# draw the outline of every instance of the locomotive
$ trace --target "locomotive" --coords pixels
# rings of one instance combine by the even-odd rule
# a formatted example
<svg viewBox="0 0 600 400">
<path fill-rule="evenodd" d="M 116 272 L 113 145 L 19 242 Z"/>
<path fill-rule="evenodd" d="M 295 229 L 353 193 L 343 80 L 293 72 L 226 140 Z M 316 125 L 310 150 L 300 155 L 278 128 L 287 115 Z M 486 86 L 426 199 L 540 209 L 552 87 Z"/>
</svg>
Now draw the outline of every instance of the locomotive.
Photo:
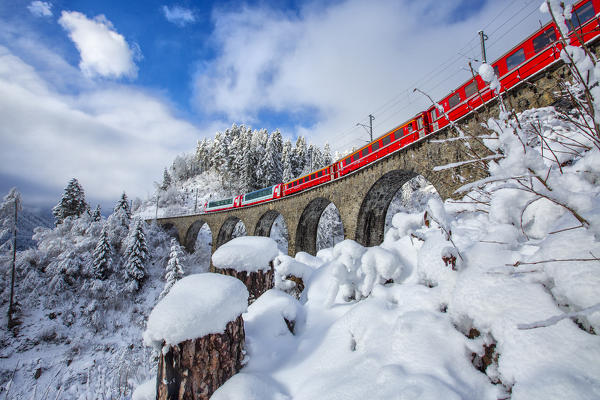
<svg viewBox="0 0 600 400">
<path fill-rule="evenodd" d="M 439 131 L 451 123 L 459 121 L 494 98 L 495 94 L 478 74 L 444 97 L 439 102 L 359 149 L 328 166 L 290 181 L 227 199 L 207 202 L 204 206 L 202 213 L 209 213 L 253 205 L 289 196 L 333 180 L 338 179 L 424 138 Z M 513 88 L 560 60 L 561 43 L 556 41 L 560 32 L 553 21 L 542 27 L 491 64 L 499 80 L 501 93 Z M 600 20 L 598 14 L 600 10 L 600 0 L 580 0 L 573 7 L 569 38 L 570 44 L 575 46 L 595 40 L 600 34 Z"/>
</svg>

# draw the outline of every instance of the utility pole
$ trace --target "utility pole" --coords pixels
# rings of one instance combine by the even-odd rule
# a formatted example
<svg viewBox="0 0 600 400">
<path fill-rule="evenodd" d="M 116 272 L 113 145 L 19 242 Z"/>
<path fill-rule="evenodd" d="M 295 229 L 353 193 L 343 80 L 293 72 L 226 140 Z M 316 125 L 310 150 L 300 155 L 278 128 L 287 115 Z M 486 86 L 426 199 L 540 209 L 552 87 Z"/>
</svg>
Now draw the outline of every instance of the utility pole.
<svg viewBox="0 0 600 400">
<path fill-rule="evenodd" d="M 14 290 L 16 270 L 16 256 L 17 234 L 18 211 L 19 207 L 18 198 L 17 196 L 15 199 L 15 209 L 13 231 L 13 246 L 12 250 L 13 254 L 12 261 L 11 287 L 10 292 L 10 297 L 8 313 L 8 329 L 12 328 L 14 325 L 13 315 L 14 311 L 14 301 L 13 303 L 14 295 Z"/>
<path fill-rule="evenodd" d="M 194 213 L 196 213 L 197 209 L 198 192 L 198 188 L 196 188 L 195 198 Z"/>
<path fill-rule="evenodd" d="M 155 217 L 155 221 L 157 221 L 158 210 L 159 204 L 159 193 L 157 189 L 156 200 L 156 208 Z"/>
<path fill-rule="evenodd" d="M 481 45 L 482 61 L 483 63 L 487 63 L 486 52 L 485 46 L 485 42 L 488 38 L 487 34 L 486 36 L 483 30 L 480 30 L 479 32 Z"/>
<path fill-rule="evenodd" d="M 369 114 L 369 123 L 368 132 L 370 135 L 370 141 L 373 141 L 373 126 L 372 128 L 373 120 L 376 118 L 371 114 Z M 367 126 L 363 124 L 359 123 L 357 123 L 356 126 L 361 126 L 366 129 L 367 129 Z"/>
</svg>

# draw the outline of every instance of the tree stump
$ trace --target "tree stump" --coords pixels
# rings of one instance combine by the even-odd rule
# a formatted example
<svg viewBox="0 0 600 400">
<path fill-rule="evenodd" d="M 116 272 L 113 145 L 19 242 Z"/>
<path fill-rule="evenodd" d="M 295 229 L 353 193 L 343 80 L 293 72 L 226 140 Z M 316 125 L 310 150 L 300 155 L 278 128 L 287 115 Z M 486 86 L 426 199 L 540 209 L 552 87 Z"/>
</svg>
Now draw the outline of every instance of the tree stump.
<svg viewBox="0 0 600 400">
<path fill-rule="evenodd" d="M 166 353 L 161 353 L 158 366 L 157 383 L 157 400 L 208 400 L 221 385 L 241 369 L 244 356 L 245 333 L 243 320 L 241 315 L 226 325 L 225 332 L 217 334 L 210 334 L 200 338 L 185 341 L 176 346 L 170 346 Z"/>
<path fill-rule="evenodd" d="M 212 256 L 212 261 L 216 272 L 229 276 L 234 277 L 244 283 L 249 293 L 248 304 L 252 303 L 265 292 L 274 287 L 274 267 L 273 260 L 279 255 L 279 250 L 275 241 L 269 237 L 253 236 L 246 236 L 233 239 L 219 247 Z"/>
<path fill-rule="evenodd" d="M 269 269 L 254 271 L 239 271 L 233 268 L 217 269 L 217 273 L 237 278 L 244 283 L 249 293 L 248 304 L 251 304 L 265 292 L 274 287 L 274 270 L 273 263 L 269 262 L 270 267 Z"/>
</svg>

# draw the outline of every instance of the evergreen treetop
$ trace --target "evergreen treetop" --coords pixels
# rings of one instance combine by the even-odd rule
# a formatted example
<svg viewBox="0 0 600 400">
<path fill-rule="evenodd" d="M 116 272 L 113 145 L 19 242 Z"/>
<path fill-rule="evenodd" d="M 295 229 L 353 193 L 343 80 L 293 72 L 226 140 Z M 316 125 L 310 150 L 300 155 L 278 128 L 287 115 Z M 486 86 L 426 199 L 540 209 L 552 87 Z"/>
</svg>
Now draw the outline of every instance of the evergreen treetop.
<svg viewBox="0 0 600 400">
<path fill-rule="evenodd" d="M 98 241 L 95 249 L 93 253 L 93 261 L 92 270 L 95 278 L 102 280 L 106 279 L 110 273 L 111 265 L 111 250 L 106 230 L 103 228 L 101 232 L 100 237 Z"/>
<path fill-rule="evenodd" d="M 148 249 L 146 243 L 145 235 L 143 231 L 143 221 L 137 217 L 133 223 L 128 240 L 128 245 L 124 256 L 126 257 L 125 267 L 125 271 L 128 279 L 130 280 L 129 285 L 130 291 L 138 291 L 146 277 L 145 262 L 148 256 Z"/>
<path fill-rule="evenodd" d="M 131 217 L 131 212 L 129 202 L 127 198 L 127 196 L 125 192 L 124 191 L 120 199 L 117 203 L 114 209 L 115 214 L 116 213 L 121 209 L 129 220 Z"/>
<path fill-rule="evenodd" d="M 63 196 L 60 201 L 52 210 L 57 225 L 63 222 L 66 217 L 78 217 L 90 209 L 85 199 L 85 195 L 83 189 L 75 177 L 68 184 L 64 190 Z"/>
<path fill-rule="evenodd" d="M 163 298 L 167 294 L 177 281 L 178 281 L 183 277 L 184 273 L 183 269 L 180 262 L 180 258 L 183 253 L 180 246 L 175 239 L 171 239 L 171 249 L 168 263 L 166 269 L 165 277 L 166 281 L 165 287 L 161 293 L 159 298 Z"/>
</svg>

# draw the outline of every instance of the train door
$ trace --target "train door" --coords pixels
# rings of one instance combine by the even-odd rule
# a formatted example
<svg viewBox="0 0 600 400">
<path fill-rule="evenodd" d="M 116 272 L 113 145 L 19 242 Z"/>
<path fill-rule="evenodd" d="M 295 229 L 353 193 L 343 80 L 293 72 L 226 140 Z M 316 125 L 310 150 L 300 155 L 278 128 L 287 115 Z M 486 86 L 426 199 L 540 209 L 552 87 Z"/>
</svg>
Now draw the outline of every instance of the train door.
<svg viewBox="0 0 600 400">
<path fill-rule="evenodd" d="M 418 117 L 417 122 L 417 131 L 418 131 L 416 140 L 417 139 L 423 138 L 426 134 L 425 126 L 424 121 L 424 114 L 422 114 Z"/>
<path fill-rule="evenodd" d="M 281 197 L 282 184 L 277 184 L 274 189 L 274 193 L 273 198 L 276 199 Z"/>
</svg>

